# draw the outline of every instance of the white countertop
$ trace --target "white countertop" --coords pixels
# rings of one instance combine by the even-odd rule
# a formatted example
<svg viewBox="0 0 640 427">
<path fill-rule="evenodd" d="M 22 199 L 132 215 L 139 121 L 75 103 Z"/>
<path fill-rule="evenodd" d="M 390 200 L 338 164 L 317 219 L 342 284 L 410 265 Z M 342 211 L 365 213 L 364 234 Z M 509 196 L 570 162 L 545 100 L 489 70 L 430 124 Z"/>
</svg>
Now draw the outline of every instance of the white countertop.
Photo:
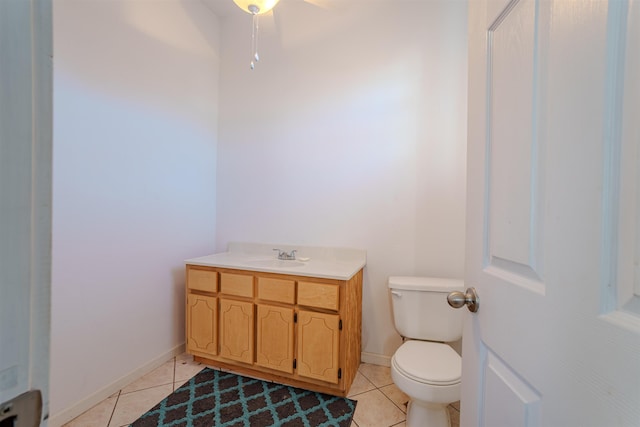
<svg viewBox="0 0 640 427">
<path fill-rule="evenodd" d="M 346 280 L 354 276 L 366 263 L 366 251 L 357 249 L 301 246 L 253 243 L 233 242 L 228 245 L 228 251 L 185 260 L 185 264 L 237 269 L 302 276 Z M 278 248 L 289 253 L 292 249 L 296 249 L 296 261 L 277 260 L 277 252 L 272 248 Z"/>
</svg>

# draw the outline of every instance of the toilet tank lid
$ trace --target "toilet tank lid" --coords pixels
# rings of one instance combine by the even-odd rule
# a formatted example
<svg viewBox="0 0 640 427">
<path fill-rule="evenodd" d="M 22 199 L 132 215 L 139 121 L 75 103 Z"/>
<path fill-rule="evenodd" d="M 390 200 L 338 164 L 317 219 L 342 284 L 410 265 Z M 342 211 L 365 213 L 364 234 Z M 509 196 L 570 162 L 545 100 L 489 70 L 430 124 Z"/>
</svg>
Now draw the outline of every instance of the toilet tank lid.
<svg viewBox="0 0 640 427">
<path fill-rule="evenodd" d="M 449 292 L 455 290 L 464 290 L 464 281 L 459 279 L 423 277 L 405 276 L 390 276 L 388 282 L 389 289 L 408 290 L 423 290 Z"/>
</svg>

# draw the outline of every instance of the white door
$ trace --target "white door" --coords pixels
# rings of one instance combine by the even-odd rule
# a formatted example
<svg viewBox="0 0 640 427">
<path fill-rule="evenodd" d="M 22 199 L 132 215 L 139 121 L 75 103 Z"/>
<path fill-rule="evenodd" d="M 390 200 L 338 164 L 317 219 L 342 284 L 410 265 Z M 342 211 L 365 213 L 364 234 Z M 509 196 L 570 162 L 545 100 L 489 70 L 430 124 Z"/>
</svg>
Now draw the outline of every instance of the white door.
<svg viewBox="0 0 640 427">
<path fill-rule="evenodd" d="M 509 427 L 528 426 L 563 427 L 640 426 L 640 169 L 640 0 L 513 0 L 470 1 L 469 32 L 468 206 L 466 284 L 476 288 L 480 299 L 479 312 L 465 316 L 461 426 Z"/>
<path fill-rule="evenodd" d="M 38 422 L 34 409 L 38 405 L 32 396 L 23 393 L 36 389 L 41 391 L 44 405 L 41 419 L 47 416 L 49 365 L 49 330 L 51 239 L 51 171 L 52 127 L 51 4 L 49 0 L 0 0 L 0 421 L 1 425 L 29 425 L 30 421 Z"/>
</svg>

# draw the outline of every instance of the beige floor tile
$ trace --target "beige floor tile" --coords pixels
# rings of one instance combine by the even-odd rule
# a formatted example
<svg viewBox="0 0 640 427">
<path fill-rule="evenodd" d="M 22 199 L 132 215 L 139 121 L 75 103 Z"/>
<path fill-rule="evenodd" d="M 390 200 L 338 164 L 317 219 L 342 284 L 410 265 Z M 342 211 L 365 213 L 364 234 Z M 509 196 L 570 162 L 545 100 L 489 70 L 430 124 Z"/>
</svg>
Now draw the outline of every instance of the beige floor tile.
<svg viewBox="0 0 640 427">
<path fill-rule="evenodd" d="M 173 384 L 168 384 L 120 395 L 112 418 L 108 427 L 118 427 L 128 425 L 132 423 L 167 396 L 173 392 Z"/>
<path fill-rule="evenodd" d="M 354 416 L 354 420 L 359 427 L 378 427 L 391 426 L 397 424 L 405 419 L 405 414 L 379 390 L 374 390 L 357 395 L 353 399 L 358 401 Z"/>
<path fill-rule="evenodd" d="M 174 379 L 174 358 L 165 363 L 149 373 L 131 383 L 122 389 L 121 393 L 125 394 L 149 388 L 168 384 L 173 385 Z"/>
<path fill-rule="evenodd" d="M 379 389 L 401 410 L 406 414 L 407 404 L 409 400 L 409 396 L 402 392 L 394 383 Z"/>
<path fill-rule="evenodd" d="M 193 356 L 184 354 L 176 357 L 175 370 L 175 377 L 174 381 L 181 385 L 185 382 L 190 379 L 203 369 L 206 366 L 202 364 L 193 360 Z"/>
<path fill-rule="evenodd" d="M 459 427 L 460 423 L 460 415 L 459 411 L 455 409 L 452 405 L 449 405 L 447 409 L 448 409 L 449 414 L 451 422 L 451 427 Z"/>
<path fill-rule="evenodd" d="M 377 387 L 381 387 L 394 383 L 391 377 L 390 368 L 388 367 L 377 365 L 364 363 L 359 366 L 359 372 L 361 373 L 370 381 Z"/>
<path fill-rule="evenodd" d="M 376 387 L 365 377 L 359 372 L 357 372 L 348 394 L 348 397 L 372 390 Z"/>
<path fill-rule="evenodd" d="M 460 411 L 460 401 L 458 401 L 451 404 L 451 406 L 452 406 L 458 411 Z"/>
<path fill-rule="evenodd" d="M 406 421 L 403 421 L 399 423 L 392 426 L 393 427 L 406 427 Z"/>
<path fill-rule="evenodd" d="M 63 426 L 64 427 L 104 427 L 108 426 L 111 417 L 114 411 L 118 397 L 118 393 L 116 393 L 82 414 L 78 417 Z"/>
<path fill-rule="evenodd" d="M 176 362 L 184 362 L 188 363 L 189 362 L 193 362 L 194 358 L 194 356 L 190 354 L 186 353 L 179 354 L 181 355 L 176 356 Z"/>
</svg>

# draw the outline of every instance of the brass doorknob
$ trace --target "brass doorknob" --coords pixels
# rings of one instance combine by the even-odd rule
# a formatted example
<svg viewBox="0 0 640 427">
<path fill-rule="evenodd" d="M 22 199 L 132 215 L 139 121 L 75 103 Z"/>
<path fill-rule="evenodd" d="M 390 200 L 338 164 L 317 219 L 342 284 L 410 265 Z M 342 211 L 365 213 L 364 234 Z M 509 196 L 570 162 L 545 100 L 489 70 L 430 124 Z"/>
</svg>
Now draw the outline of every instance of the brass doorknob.
<svg viewBox="0 0 640 427">
<path fill-rule="evenodd" d="M 479 298 L 476 291 L 474 287 L 470 287 L 464 293 L 459 291 L 454 291 L 448 294 L 447 299 L 450 306 L 454 308 L 460 308 L 466 305 L 470 312 L 474 313 L 478 311 L 479 307 Z"/>
</svg>

